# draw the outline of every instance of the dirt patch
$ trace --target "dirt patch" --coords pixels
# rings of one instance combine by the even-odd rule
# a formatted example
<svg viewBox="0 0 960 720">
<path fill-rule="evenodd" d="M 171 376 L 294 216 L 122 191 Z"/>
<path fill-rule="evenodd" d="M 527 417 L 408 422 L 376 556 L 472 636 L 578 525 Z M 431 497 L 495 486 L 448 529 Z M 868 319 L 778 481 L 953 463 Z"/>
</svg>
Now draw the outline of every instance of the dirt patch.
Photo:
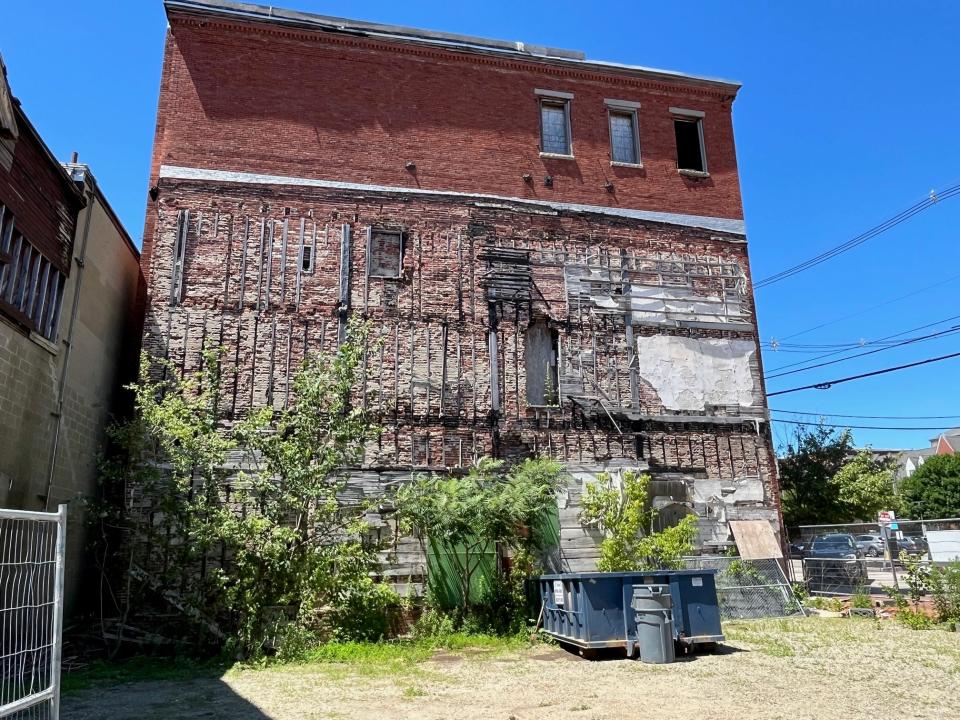
<svg viewBox="0 0 960 720">
<path fill-rule="evenodd" d="M 464 656 L 446 652 L 438 652 L 429 659 L 433 662 L 442 664 L 457 663 L 464 661 Z"/>
<path fill-rule="evenodd" d="M 626 718 L 655 714 L 658 720 L 750 718 L 754 720 L 862 719 L 893 716 L 916 719 L 960 717 L 960 697 L 955 693 L 960 672 L 960 636 L 940 630 L 912 631 L 893 623 L 810 618 L 794 620 L 730 623 L 724 626 L 730 642 L 716 654 L 690 656 L 673 665 L 648 665 L 620 658 L 590 663 L 560 648 L 542 646 L 510 653 L 444 653 L 441 657 L 391 670 L 374 666 L 320 665 L 276 667 L 263 670 L 232 670 L 219 679 L 161 683 L 139 683 L 87 691 L 64 699 L 64 720 L 167 720 L 171 718 L 226 720 L 267 720 L 403 718 L 418 720 L 460 719 L 575 720 Z"/>
<path fill-rule="evenodd" d="M 529 653 L 528 657 L 530 660 L 541 661 L 559 662 L 570 661 L 583 661 L 583 658 L 576 652 L 556 646 L 548 646 Z"/>
</svg>

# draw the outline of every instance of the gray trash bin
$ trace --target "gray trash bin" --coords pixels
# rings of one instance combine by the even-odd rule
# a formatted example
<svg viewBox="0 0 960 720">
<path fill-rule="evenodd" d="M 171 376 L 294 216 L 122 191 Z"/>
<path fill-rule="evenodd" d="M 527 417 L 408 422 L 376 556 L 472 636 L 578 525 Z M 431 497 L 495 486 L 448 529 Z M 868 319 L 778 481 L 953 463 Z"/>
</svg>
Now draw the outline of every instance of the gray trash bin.
<svg viewBox="0 0 960 720">
<path fill-rule="evenodd" d="M 636 631 L 641 661 L 649 663 L 674 663 L 675 657 L 671 593 L 669 585 L 638 585 L 633 587 L 633 597 L 631 606 L 635 612 Z"/>
</svg>

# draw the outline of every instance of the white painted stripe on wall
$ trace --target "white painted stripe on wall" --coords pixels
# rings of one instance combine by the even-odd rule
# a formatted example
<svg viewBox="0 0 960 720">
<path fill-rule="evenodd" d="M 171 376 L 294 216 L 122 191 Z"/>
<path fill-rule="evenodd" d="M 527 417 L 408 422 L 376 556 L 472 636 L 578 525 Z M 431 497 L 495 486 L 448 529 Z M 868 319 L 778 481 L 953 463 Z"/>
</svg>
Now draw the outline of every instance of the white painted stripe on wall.
<svg viewBox="0 0 960 720">
<path fill-rule="evenodd" d="M 487 194 L 355 183 L 309 178 L 272 175 L 167 165 L 160 165 L 159 178 L 170 179 L 268 185 L 280 185 L 314 187 L 332 189 L 400 193 L 415 195 L 452 197 L 501 201 L 576 212 L 586 212 L 626 218 L 706 229 L 745 236 L 745 224 L 742 220 L 590 205 L 547 201 Z"/>
</svg>

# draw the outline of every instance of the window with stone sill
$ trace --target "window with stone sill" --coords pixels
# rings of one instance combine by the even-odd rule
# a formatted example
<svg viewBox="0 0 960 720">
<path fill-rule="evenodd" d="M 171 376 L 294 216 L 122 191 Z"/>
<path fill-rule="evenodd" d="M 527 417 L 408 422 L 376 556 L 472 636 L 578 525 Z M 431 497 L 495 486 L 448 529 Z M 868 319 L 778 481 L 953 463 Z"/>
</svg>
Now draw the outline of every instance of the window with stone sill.
<svg viewBox="0 0 960 720">
<path fill-rule="evenodd" d="M 568 156 L 572 155 L 572 149 L 570 135 L 569 101 L 564 99 L 544 98 L 540 101 L 541 140 L 541 152 L 547 154 Z"/>
<path fill-rule="evenodd" d="M 691 116 L 674 116 L 674 124 L 677 158 L 677 166 L 679 171 L 706 175 L 707 171 L 702 122 L 702 117 Z"/>
<path fill-rule="evenodd" d="M 636 112 L 632 110 L 609 109 L 608 113 L 611 145 L 611 161 L 618 164 L 631 165 L 636 165 L 640 164 L 639 153 L 639 147 L 636 116 Z"/>
</svg>

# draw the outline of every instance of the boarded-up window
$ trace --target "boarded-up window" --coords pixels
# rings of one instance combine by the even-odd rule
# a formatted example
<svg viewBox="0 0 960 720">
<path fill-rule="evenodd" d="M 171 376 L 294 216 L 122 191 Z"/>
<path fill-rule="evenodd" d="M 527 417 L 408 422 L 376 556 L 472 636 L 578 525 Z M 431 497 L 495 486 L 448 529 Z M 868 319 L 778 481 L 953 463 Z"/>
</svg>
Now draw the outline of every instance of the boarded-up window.
<svg viewBox="0 0 960 720">
<path fill-rule="evenodd" d="M 173 253 L 173 260 L 171 273 L 170 306 L 179 305 L 183 298 L 184 272 L 187 239 L 190 219 L 189 210 L 183 210 L 178 213 L 178 218 Z"/>
<path fill-rule="evenodd" d="M 425 467 L 430 465 L 430 456 L 429 435 L 413 435 L 411 441 L 411 461 L 413 466 Z"/>
<path fill-rule="evenodd" d="M 445 436 L 443 439 L 443 465 L 449 467 L 458 467 L 463 465 L 463 441 L 461 437 L 457 436 Z"/>
<path fill-rule="evenodd" d="M 524 348 L 527 404 L 535 406 L 548 406 L 558 404 L 557 355 L 557 333 L 549 328 L 545 323 L 539 322 L 531 325 L 525 333 Z"/>
<path fill-rule="evenodd" d="M 368 237 L 368 248 L 369 264 L 368 273 L 370 277 L 389 278 L 399 278 L 402 273 L 403 245 L 403 232 L 398 230 L 382 230 L 370 229 Z"/>
</svg>

